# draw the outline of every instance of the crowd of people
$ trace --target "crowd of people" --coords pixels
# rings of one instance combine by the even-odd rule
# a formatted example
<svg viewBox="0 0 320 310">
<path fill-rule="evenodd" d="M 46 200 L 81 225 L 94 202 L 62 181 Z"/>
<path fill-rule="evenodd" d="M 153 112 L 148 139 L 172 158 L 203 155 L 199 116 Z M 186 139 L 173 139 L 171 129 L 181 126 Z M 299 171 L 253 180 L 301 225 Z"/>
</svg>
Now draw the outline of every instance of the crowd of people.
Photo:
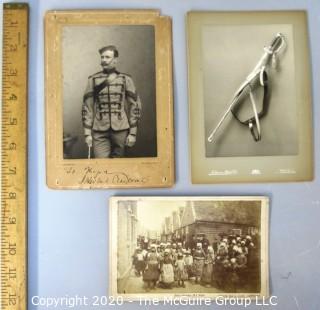
<svg viewBox="0 0 320 310">
<path fill-rule="evenodd" d="M 141 242 L 136 249 L 132 257 L 134 270 L 137 277 L 142 277 L 145 284 L 146 291 L 150 291 L 159 287 L 171 289 L 174 287 L 186 287 L 186 281 L 192 284 L 199 284 L 209 287 L 215 287 L 225 291 L 236 292 L 245 286 L 249 287 L 254 290 L 258 290 L 260 281 L 260 266 L 259 239 L 255 236 L 247 235 L 243 236 L 231 234 L 221 234 L 219 239 L 215 239 L 211 245 L 205 235 L 197 238 L 195 236 L 188 242 L 179 242 L 175 243 L 171 242 Z"/>
</svg>

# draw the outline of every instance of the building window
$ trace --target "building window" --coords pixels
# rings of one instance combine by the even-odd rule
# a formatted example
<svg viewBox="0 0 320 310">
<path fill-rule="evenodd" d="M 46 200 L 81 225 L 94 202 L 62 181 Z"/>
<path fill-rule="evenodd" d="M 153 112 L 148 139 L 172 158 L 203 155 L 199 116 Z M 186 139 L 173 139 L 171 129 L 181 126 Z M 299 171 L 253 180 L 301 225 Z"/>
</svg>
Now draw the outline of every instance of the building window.
<svg viewBox="0 0 320 310">
<path fill-rule="evenodd" d="M 241 237 L 242 234 L 242 230 L 240 229 L 232 229 L 231 231 L 233 235 L 240 235 Z"/>
<path fill-rule="evenodd" d="M 256 227 L 249 227 L 248 230 L 248 234 L 253 235 L 257 234 L 259 231 Z"/>
</svg>

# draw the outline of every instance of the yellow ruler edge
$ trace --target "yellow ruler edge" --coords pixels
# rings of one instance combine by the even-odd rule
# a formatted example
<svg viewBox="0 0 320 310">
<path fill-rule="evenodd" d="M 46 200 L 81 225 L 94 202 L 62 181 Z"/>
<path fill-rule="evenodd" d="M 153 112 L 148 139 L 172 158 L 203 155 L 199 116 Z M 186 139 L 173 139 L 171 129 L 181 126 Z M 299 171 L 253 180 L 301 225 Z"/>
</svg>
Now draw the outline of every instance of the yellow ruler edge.
<svg viewBox="0 0 320 310">
<path fill-rule="evenodd" d="M 1 130 L 1 256 L 1 310 L 27 309 L 27 188 L 27 114 L 28 38 L 28 21 L 29 9 L 26 3 L 4 3 L 3 8 L 2 83 L 2 107 Z"/>
</svg>

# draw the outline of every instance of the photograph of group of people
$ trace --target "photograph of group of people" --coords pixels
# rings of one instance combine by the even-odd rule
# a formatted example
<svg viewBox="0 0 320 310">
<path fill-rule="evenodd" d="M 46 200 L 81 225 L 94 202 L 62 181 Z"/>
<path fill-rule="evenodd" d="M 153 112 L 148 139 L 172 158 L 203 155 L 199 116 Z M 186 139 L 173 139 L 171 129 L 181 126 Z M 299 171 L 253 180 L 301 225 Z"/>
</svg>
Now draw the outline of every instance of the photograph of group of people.
<svg viewBox="0 0 320 310">
<path fill-rule="evenodd" d="M 216 294 L 226 294 L 259 295 L 265 290 L 268 280 L 266 240 L 267 220 L 266 213 L 267 199 L 259 197 L 232 198 L 191 197 L 157 198 L 132 198 L 115 198 L 111 208 L 112 232 L 117 234 L 117 240 L 113 239 L 112 246 L 114 253 L 111 260 L 113 271 L 115 294 L 121 294 L 132 297 L 144 295 L 149 296 L 153 295 L 200 294 L 211 297 Z"/>
<path fill-rule="evenodd" d="M 190 287 L 198 284 L 205 287 L 229 292 L 246 291 L 250 292 L 259 290 L 259 265 L 260 267 L 259 238 L 258 234 L 253 236 L 249 235 L 242 236 L 233 234 L 220 234 L 219 239 L 211 244 L 205 235 L 193 236 L 192 241 L 188 243 L 174 240 L 166 243 L 162 242 L 157 242 L 153 243 L 142 237 L 138 242 L 139 246 L 135 250 L 132 257 L 132 262 L 136 276 L 142 279 L 141 284 L 147 293 L 158 288 L 169 289 L 182 287 L 183 288 Z"/>
</svg>

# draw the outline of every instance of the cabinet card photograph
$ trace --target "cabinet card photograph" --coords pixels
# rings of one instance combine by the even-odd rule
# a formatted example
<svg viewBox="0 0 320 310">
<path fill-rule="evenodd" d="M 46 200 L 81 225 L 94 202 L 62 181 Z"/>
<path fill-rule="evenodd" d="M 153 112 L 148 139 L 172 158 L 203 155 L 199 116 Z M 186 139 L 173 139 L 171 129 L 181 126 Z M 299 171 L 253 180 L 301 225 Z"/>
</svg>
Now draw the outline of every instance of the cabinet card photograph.
<svg viewBox="0 0 320 310">
<path fill-rule="evenodd" d="M 306 13 L 302 11 L 288 12 L 189 12 L 188 18 L 189 83 L 190 105 L 190 123 L 192 162 L 192 183 L 212 183 L 258 181 L 300 181 L 311 180 L 313 175 L 312 153 L 311 98 L 309 49 Z"/>
<path fill-rule="evenodd" d="M 171 22 L 169 18 L 160 16 L 158 11 L 51 11 L 46 13 L 46 30 L 47 144 L 47 182 L 50 187 L 57 188 L 150 187 L 167 187 L 173 185 L 173 139 L 171 45 Z"/>
<path fill-rule="evenodd" d="M 214 298 L 218 296 L 236 296 L 258 298 L 269 295 L 268 238 L 268 215 L 269 201 L 267 197 L 112 197 L 109 204 L 110 210 L 109 224 L 110 228 L 110 270 L 110 296 L 122 296 L 126 300 L 138 300 L 142 298 L 157 298 L 189 296 Z"/>
</svg>

